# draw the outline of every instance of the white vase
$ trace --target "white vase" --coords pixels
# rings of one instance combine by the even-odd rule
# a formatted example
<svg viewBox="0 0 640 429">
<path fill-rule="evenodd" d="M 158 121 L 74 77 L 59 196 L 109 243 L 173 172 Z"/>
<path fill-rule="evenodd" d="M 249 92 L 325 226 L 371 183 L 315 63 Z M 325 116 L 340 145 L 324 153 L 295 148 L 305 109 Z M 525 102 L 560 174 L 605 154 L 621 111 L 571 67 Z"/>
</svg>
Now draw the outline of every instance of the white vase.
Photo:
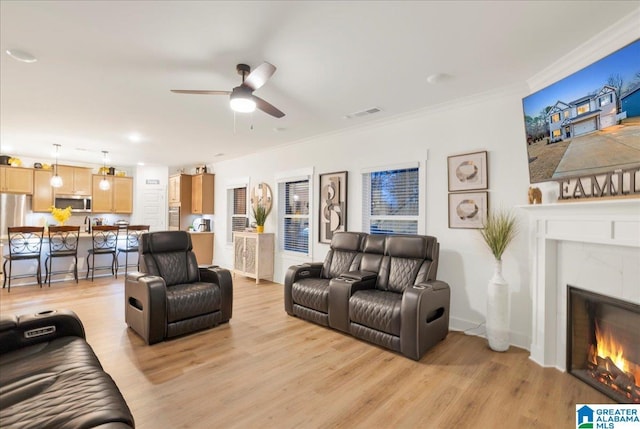
<svg viewBox="0 0 640 429">
<path fill-rule="evenodd" d="M 489 345 L 492 350 L 502 352 L 508 350 L 510 344 L 509 337 L 509 287 L 502 275 L 502 260 L 496 260 L 494 274 L 488 285 L 487 298 L 486 332 Z"/>
</svg>

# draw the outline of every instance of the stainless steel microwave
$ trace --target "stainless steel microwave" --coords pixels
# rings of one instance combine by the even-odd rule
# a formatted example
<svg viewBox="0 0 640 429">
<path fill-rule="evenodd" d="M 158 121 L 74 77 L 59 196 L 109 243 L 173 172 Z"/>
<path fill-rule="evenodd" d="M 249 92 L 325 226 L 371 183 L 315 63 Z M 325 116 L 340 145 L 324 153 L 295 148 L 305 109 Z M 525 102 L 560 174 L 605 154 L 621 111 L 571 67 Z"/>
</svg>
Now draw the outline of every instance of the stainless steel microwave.
<svg viewBox="0 0 640 429">
<path fill-rule="evenodd" d="M 73 213 L 74 212 L 91 212 L 92 208 L 91 200 L 91 196 L 65 195 L 56 195 L 55 200 L 55 207 L 63 209 L 70 206 Z"/>
</svg>

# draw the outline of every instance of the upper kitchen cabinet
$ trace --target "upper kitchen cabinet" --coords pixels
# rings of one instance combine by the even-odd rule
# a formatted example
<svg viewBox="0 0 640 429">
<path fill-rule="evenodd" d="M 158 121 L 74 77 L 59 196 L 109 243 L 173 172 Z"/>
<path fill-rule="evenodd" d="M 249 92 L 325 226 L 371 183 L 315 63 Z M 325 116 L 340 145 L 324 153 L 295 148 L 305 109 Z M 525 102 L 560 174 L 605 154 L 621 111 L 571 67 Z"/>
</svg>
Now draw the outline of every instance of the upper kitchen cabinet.
<svg viewBox="0 0 640 429">
<path fill-rule="evenodd" d="M 58 174 L 62 179 L 63 183 L 61 187 L 57 188 L 55 192 L 59 195 L 84 195 L 88 196 L 92 194 L 92 170 L 89 168 L 61 165 L 57 167 Z"/>
<path fill-rule="evenodd" d="M 193 214 L 214 214 L 214 174 L 205 173 L 192 176 L 192 201 L 191 206 Z"/>
<path fill-rule="evenodd" d="M 133 212 L 133 178 L 129 177 L 93 175 L 92 182 L 92 213 L 112 213 L 129 214 Z M 102 190 L 99 185 L 102 179 L 106 179 L 110 185 L 108 190 Z"/>
<path fill-rule="evenodd" d="M 4 166 L 0 166 L 0 192 L 7 193 L 26 194 L 30 195 L 33 194 L 33 186 L 34 182 L 33 169 L 27 168 Z"/>
<path fill-rule="evenodd" d="M 168 192 L 169 196 L 168 201 L 170 207 L 180 207 L 183 209 L 190 210 L 192 202 L 192 176 L 185 174 L 177 174 L 169 177 L 169 188 Z"/>
<path fill-rule="evenodd" d="M 34 177 L 33 195 L 32 204 L 32 210 L 35 212 L 49 212 L 54 204 L 53 189 L 50 183 L 53 173 L 51 170 L 36 169 L 33 171 Z"/>
</svg>

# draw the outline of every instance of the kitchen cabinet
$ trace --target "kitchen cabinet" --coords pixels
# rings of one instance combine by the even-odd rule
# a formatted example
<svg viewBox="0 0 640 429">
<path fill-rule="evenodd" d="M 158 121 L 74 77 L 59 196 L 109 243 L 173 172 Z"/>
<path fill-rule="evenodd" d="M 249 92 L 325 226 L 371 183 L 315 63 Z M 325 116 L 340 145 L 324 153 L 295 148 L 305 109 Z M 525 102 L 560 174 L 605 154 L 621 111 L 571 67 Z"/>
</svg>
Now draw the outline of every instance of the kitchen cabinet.
<svg viewBox="0 0 640 429">
<path fill-rule="evenodd" d="M 50 170 L 35 169 L 33 172 L 34 176 L 33 194 L 32 205 L 32 210 L 35 212 L 49 212 L 54 203 L 53 189 L 51 186 L 50 181 L 54 173 Z"/>
<path fill-rule="evenodd" d="M 92 175 L 92 213 L 114 213 L 129 214 L 133 212 L 133 178 L 122 176 L 114 176 Z M 104 178 L 109 182 L 110 186 L 108 190 L 101 190 L 99 186 L 100 182 Z"/>
<path fill-rule="evenodd" d="M 4 166 L 0 166 L 0 192 L 33 195 L 33 169 L 27 168 Z"/>
<path fill-rule="evenodd" d="M 192 176 L 192 196 L 191 209 L 193 214 L 214 214 L 214 174 L 205 173 Z"/>
<path fill-rule="evenodd" d="M 274 233 L 233 232 L 234 254 L 234 275 L 239 274 L 255 278 L 257 285 L 261 279 L 273 281 L 274 265 Z"/>
<path fill-rule="evenodd" d="M 214 245 L 214 233 L 210 232 L 192 232 L 190 235 L 192 243 L 193 251 L 196 257 L 198 265 L 210 265 L 213 263 Z"/>
<path fill-rule="evenodd" d="M 181 207 L 182 211 L 187 211 L 191 210 L 192 200 L 192 176 L 185 174 L 177 174 L 169 177 L 169 187 L 168 192 L 169 196 L 168 201 L 170 207 Z"/>
<path fill-rule="evenodd" d="M 57 188 L 54 192 L 58 195 L 84 195 L 88 196 L 92 194 L 92 171 L 90 168 L 60 165 L 57 168 L 58 175 L 62 178 L 63 183 L 61 187 Z"/>
</svg>

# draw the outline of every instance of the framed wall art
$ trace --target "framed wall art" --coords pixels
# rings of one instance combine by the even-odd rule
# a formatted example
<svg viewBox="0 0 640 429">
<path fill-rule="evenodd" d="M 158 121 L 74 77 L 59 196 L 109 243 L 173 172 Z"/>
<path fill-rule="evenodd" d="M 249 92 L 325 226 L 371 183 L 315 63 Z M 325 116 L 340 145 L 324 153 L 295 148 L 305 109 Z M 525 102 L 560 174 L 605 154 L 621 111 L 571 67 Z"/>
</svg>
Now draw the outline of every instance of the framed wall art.
<svg viewBox="0 0 640 429">
<path fill-rule="evenodd" d="M 476 152 L 452 156 L 448 156 L 448 188 L 450 192 L 488 189 L 487 159 L 487 151 Z"/>
<path fill-rule="evenodd" d="M 453 193 L 449 194 L 449 228 L 463 228 L 478 229 L 482 228 L 488 212 L 488 192 L 465 192 L 463 193 Z"/>
<path fill-rule="evenodd" d="M 320 196 L 319 233 L 319 243 L 330 243 L 334 233 L 342 231 L 346 231 L 347 219 L 347 170 L 340 172 L 328 173 L 319 175 Z"/>
</svg>

